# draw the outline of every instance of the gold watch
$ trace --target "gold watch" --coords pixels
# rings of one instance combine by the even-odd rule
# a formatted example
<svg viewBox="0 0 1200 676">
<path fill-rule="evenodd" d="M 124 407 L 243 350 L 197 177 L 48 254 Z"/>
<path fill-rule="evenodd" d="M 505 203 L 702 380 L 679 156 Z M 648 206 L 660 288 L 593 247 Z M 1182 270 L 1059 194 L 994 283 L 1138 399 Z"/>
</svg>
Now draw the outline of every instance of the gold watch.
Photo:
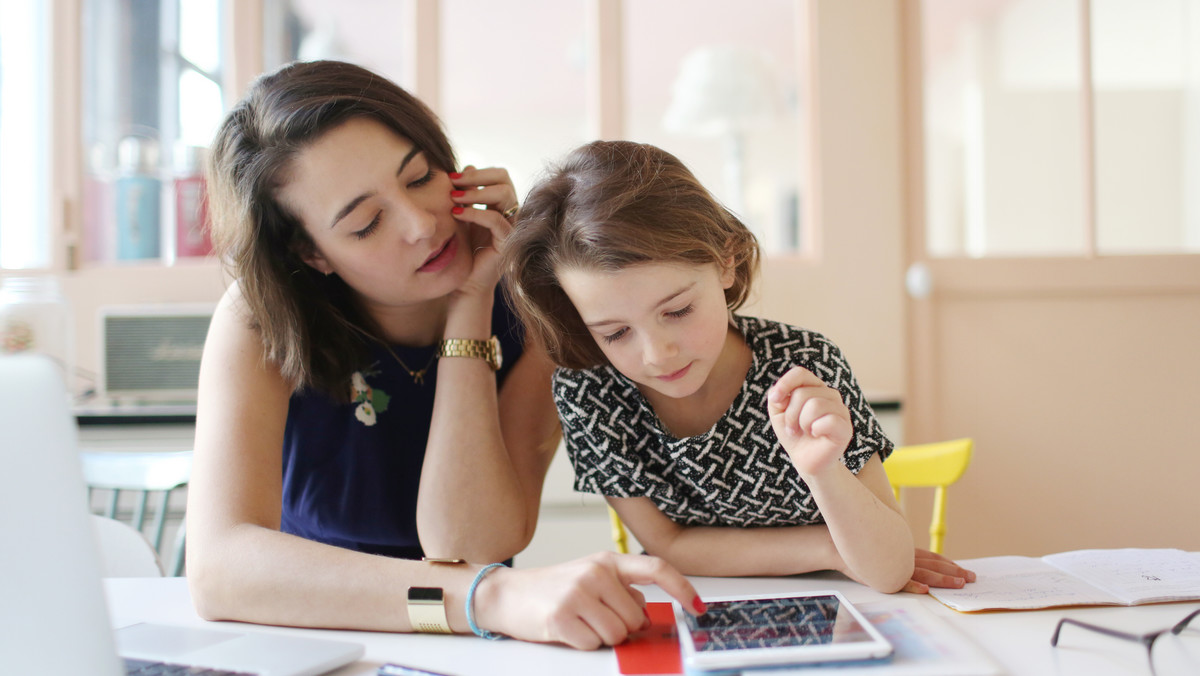
<svg viewBox="0 0 1200 676">
<path fill-rule="evenodd" d="M 484 359 L 493 370 L 498 370 L 502 364 L 502 356 L 500 342 L 494 334 L 489 340 L 460 339 L 447 339 L 440 341 L 438 353 L 438 357 L 465 357 Z"/>
</svg>

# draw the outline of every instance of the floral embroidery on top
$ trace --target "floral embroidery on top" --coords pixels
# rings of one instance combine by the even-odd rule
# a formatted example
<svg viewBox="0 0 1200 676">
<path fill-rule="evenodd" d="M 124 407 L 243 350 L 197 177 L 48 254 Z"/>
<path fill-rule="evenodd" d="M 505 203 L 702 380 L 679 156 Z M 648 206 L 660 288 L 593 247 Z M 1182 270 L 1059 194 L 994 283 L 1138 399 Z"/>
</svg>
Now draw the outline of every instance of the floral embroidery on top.
<svg viewBox="0 0 1200 676">
<path fill-rule="evenodd" d="M 386 412 L 390 399 L 389 395 L 382 391 L 371 387 L 366 380 L 366 376 L 378 375 L 378 370 L 365 370 L 353 372 L 351 379 L 351 395 L 352 403 L 357 403 L 355 410 L 355 417 L 366 426 L 372 426 L 376 424 L 378 415 Z"/>
</svg>

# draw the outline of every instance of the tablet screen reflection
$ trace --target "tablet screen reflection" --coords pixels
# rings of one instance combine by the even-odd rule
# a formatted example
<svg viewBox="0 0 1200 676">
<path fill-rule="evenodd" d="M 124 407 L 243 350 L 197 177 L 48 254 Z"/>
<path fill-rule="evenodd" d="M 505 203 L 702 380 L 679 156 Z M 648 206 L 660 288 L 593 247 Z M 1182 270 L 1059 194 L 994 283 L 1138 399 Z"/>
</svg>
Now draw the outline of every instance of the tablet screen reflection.
<svg viewBox="0 0 1200 676">
<path fill-rule="evenodd" d="M 791 646 L 841 644 L 872 641 L 871 637 L 848 611 L 842 610 L 838 598 L 833 596 L 726 601 L 709 603 L 707 612 L 700 617 L 686 616 L 691 631 L 695 651 L 705 652 Z"/>
</svg>

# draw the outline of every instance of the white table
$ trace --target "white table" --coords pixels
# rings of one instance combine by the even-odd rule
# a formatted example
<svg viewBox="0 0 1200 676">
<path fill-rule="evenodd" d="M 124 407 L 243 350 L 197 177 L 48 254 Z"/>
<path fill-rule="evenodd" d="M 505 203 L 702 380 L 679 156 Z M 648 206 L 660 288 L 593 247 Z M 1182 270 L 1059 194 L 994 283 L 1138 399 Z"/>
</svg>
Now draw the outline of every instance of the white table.
<svg viewBox="0 0 1200 676">
<path fill-rule="evenodd" d="M 907 598 L 920 598 L 920 603 L 955 627 L 966 641 L 974 641 L 1007 673 L 1020 676 L 1046 674 L 1102 676 L 1111 674 L 1147 676 L 1151 673 L 1142 645 L 1107 637 L 1073 627 L 1065 627 L 1059 648 L 1051 648 L 1049 640 L 1058 619 L 1065 616 L 1138 633 L 1169 627 L 1200 604 L 1188 603 L 1128 607 L 1078 608 L 1031 611 L 960 614 L 945 607 L 932 598 L 903 595 Z M 611 676 L 618 673 L 612 650 L 585 652 L 562 647 L 510 641 L 491 642 L 469 636 L 415 635 L 284 628 L 253 625 L 234 625 L 252 631 L 309 633 L 365 644 L 366 652 L 363 660 L 334 672 L 338 676 L 372 676 L 379 665 L 390 661 L 460 676 L 552 675 L 557 676 Z M 111 616 L 118 626 L 139 620 L 184 625 L 205 625 L 193 610 L 185 578 L 106 579 Z M 864 603 L 890 598 L 832 573 L 785 578 L 692 578 L 702 597 L 742 593 L 746 594 L 819 589 L 839 589 L 851 602 Z M 1193 632 L 1185 638 L 1168 635 L 1160 638 L 1154 650 L 1157 676 L 1200 674 L 1200 637 Z M 651 602 L 668 600 L 657 588 L 647 588 L 646 595 Z M 888 672 L 881 666 L 880 676 Z"/>
</svg>

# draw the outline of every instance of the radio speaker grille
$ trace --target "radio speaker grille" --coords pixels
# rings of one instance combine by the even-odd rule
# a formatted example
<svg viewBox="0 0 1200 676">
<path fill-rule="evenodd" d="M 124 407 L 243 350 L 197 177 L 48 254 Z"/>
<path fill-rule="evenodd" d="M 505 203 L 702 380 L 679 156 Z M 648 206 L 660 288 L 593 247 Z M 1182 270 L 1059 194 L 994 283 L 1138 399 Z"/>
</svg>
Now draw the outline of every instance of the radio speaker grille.
<svg viewBox="0 0 1200 676">
<path fill-rule="evenodd" d="M 163 313 L 136 315 L 107 314 L 103 317 L 104 391 L 108 396 L 154 399 L 194 399 L 198 382 L 199 366 L 211 314 L 173 314 Z"/>
</svg>

